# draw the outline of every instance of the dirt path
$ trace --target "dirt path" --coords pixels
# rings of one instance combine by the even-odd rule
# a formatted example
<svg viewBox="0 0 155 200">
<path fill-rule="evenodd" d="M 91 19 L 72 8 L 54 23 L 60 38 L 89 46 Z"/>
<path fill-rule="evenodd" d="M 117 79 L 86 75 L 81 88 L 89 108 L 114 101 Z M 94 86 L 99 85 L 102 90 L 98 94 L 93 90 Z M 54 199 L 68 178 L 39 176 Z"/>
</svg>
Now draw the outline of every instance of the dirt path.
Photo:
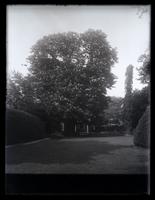
<svg viewBox="0 0 155 200">
<path fill-rule="evenodd" d="M 133 146 L 133 138 L 130 136 L 120 136 L 118 137 L 107 137 L 85 138 L 68 139 L 54 140 L 47 139 L 38 141 L 38 142 L 28 144 L 12 146 L 6 148 L 6 173 L 61 173 L 70 173 L 77 174 L 75 173 L 86 174 L 135 174 L 148 173 L 149 165 L 149 150 Z"/>
</svg>

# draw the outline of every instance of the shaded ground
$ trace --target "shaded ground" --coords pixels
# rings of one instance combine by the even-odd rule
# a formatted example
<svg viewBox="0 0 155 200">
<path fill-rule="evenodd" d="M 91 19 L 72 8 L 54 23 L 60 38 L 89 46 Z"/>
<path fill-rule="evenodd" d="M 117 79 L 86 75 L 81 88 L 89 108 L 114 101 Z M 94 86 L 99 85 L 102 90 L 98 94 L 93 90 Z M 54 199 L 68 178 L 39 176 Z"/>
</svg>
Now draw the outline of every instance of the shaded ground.
<svg viewBox="0 0 155 200">
<path fill-rule="evenodd" d="M 88 173 L 111 174 L 127 174 L 131 174 L 148 173 L 149 161 L 149 150 L 143 148 L 135 147 L 133 144 L 133 136 L 120 136 L 118 137 L 109 137 L 83 138 L 67 139 L 55 140 L 45 139 L 32 144 L 18 145 L 6 147 L 6 173 L 80 173 L 84 174 Z"/>
</svg>

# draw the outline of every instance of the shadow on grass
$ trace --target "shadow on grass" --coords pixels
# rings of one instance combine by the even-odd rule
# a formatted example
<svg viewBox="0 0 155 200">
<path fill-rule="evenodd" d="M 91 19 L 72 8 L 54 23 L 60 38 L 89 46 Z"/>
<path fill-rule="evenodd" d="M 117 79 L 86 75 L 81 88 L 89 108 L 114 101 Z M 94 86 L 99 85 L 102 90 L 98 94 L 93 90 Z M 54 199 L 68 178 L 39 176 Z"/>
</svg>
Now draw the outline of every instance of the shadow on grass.
<svg viewBox="0 0 155 200">
<path fill-rule="evenodd" d="M 92 156 L 102 154 L 110 154 L 111 152 L 112 151 L 117 150 L 121 148 L 128 148 L 129 146 L 109 144 L 108 142 L 86 141 L 77 142 L 75 141 L 64 141 L 66 142 L 59 140 L 47 140 L 35 144 L 31 144 L 23 146 L 17 146 L 11 147 L 6 149 L 6 163 L 9 164 L 30 163 L 54 164 L 58 163 L 60 164 L 71 163 L 76 164 L 85 163 L 89 162 L 92 158 Z"/>
</svg>

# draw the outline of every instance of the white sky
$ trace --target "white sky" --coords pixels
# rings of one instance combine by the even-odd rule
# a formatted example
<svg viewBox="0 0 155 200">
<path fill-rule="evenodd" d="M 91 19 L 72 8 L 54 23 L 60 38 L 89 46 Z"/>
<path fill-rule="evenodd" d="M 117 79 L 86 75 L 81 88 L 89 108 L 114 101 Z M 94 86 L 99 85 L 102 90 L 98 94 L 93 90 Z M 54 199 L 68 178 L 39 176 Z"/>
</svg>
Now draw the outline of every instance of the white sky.
<svg viewBox="0 0 155 200">
<path fill-rule="evenodd" d="M 75 31 L 76 32 L 83 32 L 91 28 L 96 29 L 100 29 L 107 34 L 107 39 L 112 47 L 117 47 L 118 55 L 118 61 L 112 69 L 112 72 L 118 77 L 117 82 L 112 90 L 107 91 L 109 96 L 124 96 L 124 84 L 126 67 L 131 63 L 134 67 L 134 76 L 133 87 L 139 89 L 143 87 L 137 79 L 137 74 L 136 67 L 140 66 L 137 61 L 140 55 L 144 53 L 149 47 L 150 37 L 150 12 L 146 13 L 140 18 L 138 17 L 137 12 L 138 6 L 44 6 L 26 6 L 14 5 L 7 7 L 7 68 L 9 72 L 14 69 L 23 73 L 26 74 L 27 68 L 21 64 L 27 64 L 26 57 L 27 59 L 31 47 L 39 39 L 46 35 L 59 32 Z"/>
</svg>

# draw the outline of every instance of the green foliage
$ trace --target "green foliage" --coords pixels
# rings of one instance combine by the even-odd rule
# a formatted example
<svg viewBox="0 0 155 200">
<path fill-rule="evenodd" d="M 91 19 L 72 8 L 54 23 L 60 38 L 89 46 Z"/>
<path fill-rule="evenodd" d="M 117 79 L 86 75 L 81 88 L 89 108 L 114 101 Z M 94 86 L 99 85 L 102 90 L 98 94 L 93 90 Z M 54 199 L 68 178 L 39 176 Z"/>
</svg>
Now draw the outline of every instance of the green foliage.
<svg viewBox="0 0 155 200">
<path fill-rule="evenodd" d="M 125 95 L 123 109 L 123 117 L 125 125 L 128 131 L 130 132 L 131 126 L 131 120 L 132 104 L 132 92 L 133 76 L 133 66 L 131 65 L 130 64 L 127 68 L 126 72 L 125 76 L 126 74 L 125 87 L 125 93 L 126 91 Z"/>
<path fill-rule="evenodd" d="M 117 60 L 116 54 L 116 50 L 112 49 L 106 39 L 106 35 L 101 31 L 88 30 L 85 33 L 79 34 L 72 32 L 55 34 L 46 36 L 39 40 L 32 48 L 31 55 L 28 59 L 31 65 L 29 69 L 31 75 L 31 79 L 36 97 L 43 105 L 46 111 L 51 115 L 55 114 L 54 118 L 64 119 L 69 118 L 85 120 L 90 119 L 94 121 L 98 118 L 100 113 L 107 107 L 108 98 L 106 96 L 106 89 L 111 88 L 114 83 L 115 77 L 111 72 L 111 68 Z"/>
<path fill-rule="evenodd" d="M 150 80 L 150 54 L 148 53 L 146 54 L 144 54 L 140 56 L 138 61 L 143 64 L 142 65 L 139 69 L 138 67 L 139 77 L 140 75 L 139 81 L 140 79 L 143 84 L 148 84 Z"/>
<path fill-rule="evenodd" d="M 21 102 L 22 96 L 21 89 L 19 83 L 20 79 L 21 81 L 22 75 L 18 73 L 17 73 L 15 77 L 15 78 L 9 76 L 7 80 L 7 95 L 6 102 L 7 106 L 15 108 L 18 108 L 18 106 Z M 12 73 L 15 74 L 15 73 L 16 72 Z"/>
<path fill-rule="evenodd" d="M 105 111 L 105 118 L 107 119 L 107 123 L 109 120 L 114 120 L 120 122 L 122 122 L 123 118 L 122 120 L 122 114 L 123 110 L 122 105 L 123 107 L 123 98 L 119 97 L 112 97 L 111 96 L 110 101 L 108 105 L 108 107 Z"/>
<path fill-rule="evenodd" d="M 126 74 L 124 75 L 126 75 L 125 86 L 125 95 L 128 99 L 129 96 L 131 96 L 132 92 L 133 76 L 133 66 L 131 65 L 129 65 L 126 70 Z"/>
<path fill-rule="evenodd" d="M 32 115 L 22 111 L 14 109 L 7 109 L 6 112 L 6 144 L 9 145 L 19 143 L 26 142 L 47 137 L 45 129 L 44 124 L 40 119 Z"/>
<path fill-rule="evenodd" d="M 134 143 L 135 145 L 148 148 L 150 145 L 150 107 L 148 106 L 146 110 L 140 119 L 137 126 L 135 131 L 134 134 Z"/>
<path fill-rule="evenodd" d="M 29 76 L 25 76 L 25 78 L 21 73 L 17 72 L 14 71 L 11 76 L 8 77 L 7 82 L 7 92 L 6 105 L 11 108 L 26 110 L 28 105 L 28 107 L 33 104 L 34 104 L 35 100 L 35 98 L 32 84 L 31 80 Z"/>
<path fill-rule="evenodd" d="M 138 6 L 137 14 L 139 18 L 142 18 L 144 14 L 148 13 L 150 10 L 150 8 L 149 7 L 145 5 L 146 6 Z"/>
</svg>

